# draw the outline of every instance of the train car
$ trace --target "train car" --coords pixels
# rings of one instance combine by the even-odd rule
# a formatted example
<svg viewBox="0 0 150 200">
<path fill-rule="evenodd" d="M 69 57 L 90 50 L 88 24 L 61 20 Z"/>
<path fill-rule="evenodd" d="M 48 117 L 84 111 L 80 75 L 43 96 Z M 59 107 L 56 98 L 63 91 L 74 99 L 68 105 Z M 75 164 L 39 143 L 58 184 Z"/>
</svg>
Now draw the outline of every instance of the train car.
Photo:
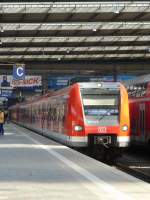
<svg viewBox="0 0 150 200">
<path fill-rule="evenodd" d="M 106 152 L 103 150 L 111 150 L 108 152 L 117 152 L 121 149 L 128 146 L 130 138 L 130 129 L 128 99 L 128 95 L 126 89 L 122 84 L 116 82 L 107 83 L 109 82 L 83 82 L 81 83 L 76 83 L 66 88 L 56 91 L 51 94 L 47 94 L 34 100 L 16 105 L 10 108 L 11 116 L 12 121 L 31 129 L 37 131 L 43 135 L 53 138 L 69 146 L 78 147 L 87 147 L 92 151 Z"/>
<path fill-rule="evenodd" d="M 138 145 L 142 145 L 149 146 L 150 148 L 150 125 L 149 121 L 150 115 L 150 75 L 144 75 L 146 76 L 141 76 L 137 78 L 126 83 L 127 89 L 128 89 L 129 99 L 130 116 L 131 120 L 131 145 L 133 144 Z"/>
</svg>

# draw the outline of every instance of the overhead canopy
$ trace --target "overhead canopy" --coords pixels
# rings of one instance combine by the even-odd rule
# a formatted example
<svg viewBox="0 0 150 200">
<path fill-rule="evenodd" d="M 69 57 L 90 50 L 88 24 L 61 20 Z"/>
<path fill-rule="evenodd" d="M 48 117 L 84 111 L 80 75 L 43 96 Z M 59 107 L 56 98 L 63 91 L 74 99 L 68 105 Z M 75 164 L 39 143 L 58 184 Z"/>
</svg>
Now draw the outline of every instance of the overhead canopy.
<svg viewBox="0 0 150 200">
<path fill-rule="evenodd" d="M 135 2 L 127 1 L 107 2 L 103 2 L 44 2 L 40 3 L 35 2 L 11 3 L 0 3 L 0 14 L 1 18 L 0 22 L 0 61 L 12 61 L 17 62 L 29 60 L 44 60 L 48 61 L 71 60 L 91 60 L 124 59 L 132 59 L 137 58 L 146 60 L 150 58 L 150 1 Z"/>
</svg>

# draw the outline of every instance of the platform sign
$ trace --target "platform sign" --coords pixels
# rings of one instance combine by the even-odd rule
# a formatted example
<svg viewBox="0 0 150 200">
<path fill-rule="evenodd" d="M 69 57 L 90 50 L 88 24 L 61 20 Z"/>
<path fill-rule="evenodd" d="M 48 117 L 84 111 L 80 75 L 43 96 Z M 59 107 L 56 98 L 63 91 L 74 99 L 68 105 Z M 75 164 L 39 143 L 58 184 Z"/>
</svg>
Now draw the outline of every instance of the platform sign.
<svg viewBox="0 0 150 200">
<path fill-rule="evenodd" d="M 60 76 L 52 77 L 50 76 L 48 80 L 48 88 L 52 90 L 60 89 L 68 86 L 68 81 L 73 77 L 71 76 Z"/>
<path fill-rule="evenodd" d="M 117 77 L 117 81 L 123 82 L 129 80 L 135 79 L 137 77 L 134 75 L 118 75 Z"/>
<path fill-rule="evenodd" d="M 13 91 L 11 90 L 1 90 L 1 96 L 6 97 L 11 97 L 13 93 Z"/>
<path fill-rule="evenodd" d="M 25 78 L 25 65 L 23 64 L 15 64 L 13 67 L 13 79 L 16 80 L 24 80 Z"/>
</svg>

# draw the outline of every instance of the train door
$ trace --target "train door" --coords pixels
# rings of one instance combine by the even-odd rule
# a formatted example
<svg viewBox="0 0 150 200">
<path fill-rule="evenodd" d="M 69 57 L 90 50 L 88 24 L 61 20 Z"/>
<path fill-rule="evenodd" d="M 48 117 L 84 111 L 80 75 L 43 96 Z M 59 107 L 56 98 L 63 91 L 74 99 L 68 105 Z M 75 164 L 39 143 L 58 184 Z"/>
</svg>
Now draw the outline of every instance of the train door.
<svg viewBox="0 0 150 200">
<path fill-rule="evenodd" d="M 139 133 L 140 135 L 139 140 L 143 142 L 145 141 L 145 104 L 143 103 L 139 105 Z"/>
</svg>

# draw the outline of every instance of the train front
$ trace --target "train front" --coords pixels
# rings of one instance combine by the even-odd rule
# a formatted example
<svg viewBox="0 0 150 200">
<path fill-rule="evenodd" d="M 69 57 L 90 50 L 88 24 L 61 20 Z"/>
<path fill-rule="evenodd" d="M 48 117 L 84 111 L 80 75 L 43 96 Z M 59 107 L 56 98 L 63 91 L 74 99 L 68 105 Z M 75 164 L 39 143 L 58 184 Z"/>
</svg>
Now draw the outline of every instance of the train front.
<svg viewBox="0 0 150 200">
<path fill-rule="evenodd" d="M 130 130 L 129 119 L 129 112 L 128 95 L 126 90 L 122 84 L 118 83 L 111 83 L 104 82 L 100 83 L 80 83 L 80 88 L 81 98 L 83 105 L 84 127 L 85 134 L 87 137 L 89 147 L 90 146 L 102 146 L 108 149 L 111 147 L 127 147 L 129 143 L 129 134 Z"/>
</svg>

